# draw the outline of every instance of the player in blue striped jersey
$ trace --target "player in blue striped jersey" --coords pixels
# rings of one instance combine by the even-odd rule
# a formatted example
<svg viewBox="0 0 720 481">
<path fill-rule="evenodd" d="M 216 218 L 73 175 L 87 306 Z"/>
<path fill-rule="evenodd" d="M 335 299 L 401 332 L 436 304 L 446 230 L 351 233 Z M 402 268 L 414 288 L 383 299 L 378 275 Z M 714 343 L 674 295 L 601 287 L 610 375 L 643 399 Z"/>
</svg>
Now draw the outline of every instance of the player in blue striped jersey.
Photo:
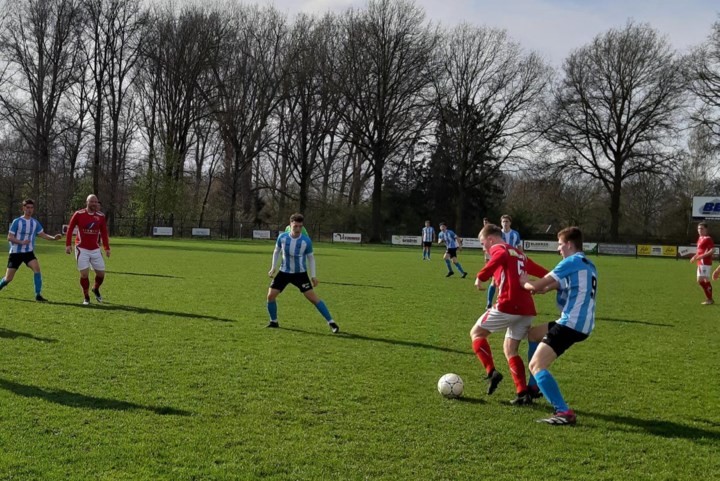
<svg viewBox="0 0 720 481">
<path fill-rule="evenodd" d="M 583 240 L 581 230 L 576 227 L 568 227 L 558 232 L 558 250 L 563 259 L 547 276 L 535 281 L 524 280 L 524 288 L 534 292 L 543 293 L 554 289 L 559 291 L 557 299 L 562 305 L 560 318 L 556 321 L 533 327 L 527 336 L 530 342 L 540 342 L 529 363 L 529 367 L 536 379 L 539 389 L 553 406 L 555 411 L 553 416 L 538 421 L 556 425 L 573 425 L 577 422 L 575 413 L 566 403 L 553 376 L 548 370 L 551 364 L 571 346 L 586 339 L 594 329 L 597 285 L 597 271 L 594 265 L 582 252 Z"/>
<path fill-rule="evenodd" d="M 267 298 L 267 305 L 270 321 L 267 327 L 274 328 L 279 327 L 276 298 L 285 288 L 289 284 L 295 285 L 318 310 L 326 320 L 333 333 L 339 332 L 339 327 L 334 321 L 326 305 L 317 295 L 313 289 L 319 282 L 316 276 L 316 267 L 311 239 L 303 231 L 304 217 L 300 214 L 293 214 L 290 218 L 291 231 L 281 233 L 278 237 L 273 255 L 271 268 L 268 274 L 273 279 L 269 288 Z M 279 272 L 275 275 L 280 259 Z"/>
<path fill-rule="evenodd" d="M 27 199 L 22 203 L 23 215 L 13 220 L 9 229 L 7 238 L 10 248 L 10 252 L 5 276 L 0 281 L 0 291 L 9 284 L 13 279 L 18 268 L 24 263 L 34 271 L 35 300 L 45 303 L 46 299 L 41 295 L 42 285 L 42 277 L 39 263 L 34 253 L 35 240 L 37 236 L 50 240 L 58 240 L 63 236 L 59 234 L 52 236 L 45 233 L 41 224 L 33 216 L 35 207 L 33 199 Z"/>
<path fill-rule="evenodd" d="M 512 220 L 511 216 L 506 214 L 506 215 L 501 216 L 502 236 L 503 242 L 522 252 L 522 241 L 518 232 L 511 228 Z M 487 297 L 487 309 L 491 308 L 493 304 L 496 291 L 496 287 L 492 281 L 488 288 Z"/>
<path fill-rule="evenodd" d="M 431 225 L 429 220 L 425 220 L 425 226 L 421 229 L 421 234 L 423 250 L 423 260 L 430 260 L 431 247 L 435 239 L 435 230 Z"/>
<path fill-rule="evenodd" d="M 438 243 L 445 243 L 446 247 L 446 252 L 443 257 L 444 260 L 448 269 L 447 277 L 454 275 L 452 268 L 453 263 L 457 270 L 462 274 L 462 278 L 466 278 L 467 274 L 462 268 L 461 264 L 457 261 L 457 251 L 461 246 L 462 241 L 452 230 L 448 229 L 445 223 L 441 221 L 440 226 L 441 233 L 438 236 Z"/>
</svg>

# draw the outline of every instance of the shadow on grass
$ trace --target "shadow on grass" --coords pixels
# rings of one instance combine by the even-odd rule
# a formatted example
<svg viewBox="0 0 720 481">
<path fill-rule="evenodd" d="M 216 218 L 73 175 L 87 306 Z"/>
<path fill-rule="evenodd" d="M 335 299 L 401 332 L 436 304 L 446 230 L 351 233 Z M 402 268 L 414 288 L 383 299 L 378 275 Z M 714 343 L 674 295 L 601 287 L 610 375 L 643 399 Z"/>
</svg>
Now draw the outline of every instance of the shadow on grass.
<svg viewBox="0 0 720 481">
<path fill-rule="evenodd" d="M 101 304 L 97 304 L 83 305 L 79 303 L 72 303 L 51 301 L 46 304 L 65 306 L 86 310 L 107 311 L 121 311 L 142 314 L 153 314 L 194 319 L 204 319 L 225 322 L 237 322 L 233 319 L 229 319 L 215 316 L 190 313 L 171 311 L 167 311 L 108 303 L 106 300 Z M 10 299 L 21 302 L 28 302 L 35 303 L 35 301 L 31 301 L 24 299 L 13 298 L 7 297 Z"/>
<path fill-rule="evenodd" d="M 0 379 L 0 388 L 1 388 L 21 396 L 29 398 L 39 398 L 53 403 L 71 407 L 93 409 L 124 411 L 139 410 L 146 410 L 161 415 L 190 416 L 191 412 L 170 407 L 164 406 L 145 406 L 140 404 L 112 399 L 89 396 L 64 390 L 45 389 L 35 386 L 18 383 L 3 379 Z"/>
<path fill-rule="evenodd" d="M 19 332 L 3 328 L 0 328 L 0 338 L 9 339 L 26 338 L 43 342 L 52 343 L 56 343 L 59 341 L 55 339 L 39 337 L 28 333 Z"/>
<path fill-rule="evenodd" d="M 394 339 L 366 336 L 342 331 L 337 334 L 323 333 L 308 331 L 296 328 L 281 327 L 278 329 L 289 331 L 318 336 L 324 336 L 329 335 L 332 337 L 337 338 L 359 340 L 383 343 L 394 345 L 409 347 L 435 350 L 445 352 L 455 353 L 468 355 L 472 355 L 472 352 L 438 346 L 424 343 Z"/>
<path fill-rule="evenodd" d="M 394 289 L 394 287 L 390 286 L 377 285 L 369 284 L 347 283 L 334 282 L 326 281 L 322 281 L 322 284 L 337 285 L 341 286 L 364 287 L 376 288 L 385 289 Z"/>
<path fill-rule="evenodd" d="M 110 271 L 106 271 L 107 273 L 117 275 L 139 276 L 146 277 L 171 278 L 169 279 L 184 279 L 184 277 L 175 276 L 162 274 L 140 273 L 128 272 Z"/>
<path fill-rule="evenodd" d="M 577 414 L 613 423 L 640 428 L 653 435 L 668 438 L 680 438 L 698 442 L 707 441 L 716 442 L 720 440 L 720 430 L 710 430 L 686 425 L 675 422 L 658 419 L 644 419 L 622 415 L 597 413 L 591 412 L 581 411 Z"/>
<path fill-rule="evenodd" d="M 596 321 L 598 321 L 624 323 L 640 324 L 653 326 L 664 327 L 674 327 L 674 324 L 659 323 L 651 322 L 643 320 L 636 320 L 615 318 L 605 317 L 596 317 Z"/>
</svg>

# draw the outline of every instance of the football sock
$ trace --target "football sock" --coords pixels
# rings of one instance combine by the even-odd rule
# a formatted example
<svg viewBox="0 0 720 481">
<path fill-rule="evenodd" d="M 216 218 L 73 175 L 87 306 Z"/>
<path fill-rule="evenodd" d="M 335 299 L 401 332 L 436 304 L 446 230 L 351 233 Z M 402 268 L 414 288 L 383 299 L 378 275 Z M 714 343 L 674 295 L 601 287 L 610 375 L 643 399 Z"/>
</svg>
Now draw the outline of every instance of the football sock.
<svg viewBox="0 0 720 481">
<path fill-rule="evenodd" d="M 708 300 L 713 300 L 712 284 L 708 281 L 701 281 L 700 284 Z"/>
<path fill-rule="evenodd" d="M 2 290 L 5 286 L 9 284 L 4 277 L 1 279 L 0 280 L 0 290 Z"/>
<path fill-rule="evenodd" d="M 516 393 L 519 394 L 527 390 L 526 375 L 525 367 L 522 358 L 518 355 L 508 358 L 508 363 L 516 388 Z"/>
<path fill-rule="evenodd" d="M 97 274 L 94 280 L 94 284 L 93 289 L 98 289 L 102 284 L 104 280 L 104 275 L 102 276 L 97 276 Z"/>
<path fill-rule="evenodd" d="M 445 259 L 446 264 L 449 272 L 452 272 L 452 265 L 450 260 L 449 259 Z"/>
<path fill-rule="evenodd" d="M 270 321 L 277 322 L 277 305 L 276 301 L 271 301 L 273 302 L 267 302 L 267 309 L 270 317 Z"/>
<path fill-rule="evenodd" d="M 82 288 L 85 299 L 89 297 L 88 291 L 90 283 L 89 279 L 87 278 L 82 278 L 81 276 L 80 280 L 80 284 Z"/>
<path fill-rule="evenodd" d="M 34 273 L 34 281 L 35 293 L 36 295 L 40 295 L 42 288 L 42 278 L 41 273 L 37 272 L 39 273 Z"/>
<path fill-rule="evenodd" d="M 528 366 L 533 356 L 539 344 L 538 342 L 528 341 Z M 537 381 L 531 371 L 528 382 L 528 386 L 537 386 Z"/>
<path fill-rule="evenodd" d="M 569 408 L 560 392 L 558 384 L 552 375 L 548 370 L 544 369 L 536 373 L 537 384 L 544 396 L 552 405 L 556 411 L 567 411 Z"/>
<path fill-rule="evenodd" d="M 455 265 L 458 270 L 461 274 L 463 274 L 465 273 L 462 268 L 461 264 L 458 261 Z"/>
<path fill-rule="evenodd" d="M 488 288 L 487 295 L 487 303 L 488 305 L 492 305 L 494 298 L 496 290 L 496 287 L 492 281 Z"/>
<path fill-rule="evenodd" d="M 485 368 L 488 375 L 492 373 L 495 368 L 494 362 L 490 346 L 486 338 L 477 338 L 472 341 L 472 345 L 474 352 Z"/>
<path fill-rule="evenodd" d="M 325 301 L 320 300 L 316 305 L 317 310 L 321 313 L 328 323 L 329 322 L 333 322 L 333 319 L 327 307 L 324 302 Z"/>
</svg>

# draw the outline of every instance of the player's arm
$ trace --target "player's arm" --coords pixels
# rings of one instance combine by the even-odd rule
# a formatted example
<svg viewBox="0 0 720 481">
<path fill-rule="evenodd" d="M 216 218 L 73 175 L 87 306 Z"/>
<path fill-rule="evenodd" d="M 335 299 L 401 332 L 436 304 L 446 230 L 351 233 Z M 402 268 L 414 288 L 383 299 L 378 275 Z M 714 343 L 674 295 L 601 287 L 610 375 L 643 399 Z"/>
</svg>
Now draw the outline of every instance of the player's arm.
<svg viewBox="0 0 720 481">
<path fill-rule="evenodd" d="M 56 234 L 55 236 L 49 235 L 43 231 L 38 232 L 38 236 L 43 238 L 47 240 L 59 240 L 62 238 L 62 234 Z"/>
<path fill-rule="evenodd" d="M 530 275 L 539 278 L 546 276 L 550 272 L 546 268 L 536 263 L 531 259 L 526 257 L 525 266 L 525 272 Z"/>
<path fill-rule="evenodd" d="M 313 252 L 307 254 L 307 260 L 309 272 L 310 277 L 313 284 L 313 288 L 317 286 L 319 282 L 316 276 L 316 263 Z"/>
<path fill-rule="evenodd" d="M 22 240 L 18 239 L 13 232 L 9 232 L 7 238 L 7 240 L 11 243 L 21 245 L 26 245 L 30 243 L 30 239 Z"/>
<path fill-rule="evenodd" d="M 501 265 L 506 252 L 504 250 L 491 256 L 490 259 L 481 270 L 477 273 L 477 278 L 480 282 L 484 282 L 491 278 L 496 269 Z"/>
<path fill-rule="evenodd" d="M 276 244 L 273 254 L 271 268 L 269 272 L 268 273 L 269 277 L 273 278 L 277 268 L 280 259 L 281 251 L 279 244 Z"/>
<path fill-rule="evenodd" d="M 545 276 L 540 279 L 532 281 L 528 280 L 524 280 L 523 288 L 530 291 L 534 293 L 544 293 L 556 289 L 560 286 L 559 282 L 552 273 L 549 273 Z"/>
<path fill-rule="evenodd" d="M 716 279 L 720 278 L 720 266 L 717 266 L 719 267 L 715 269 L 712 274 L 712 279 L 714 280 L 718 280 Z"/>
<path fill-rule="evenodd" d="M 73 232 L 78 223 L 77 214 L 76 212 L 71 218 L 66 234 L 66 253 L 70 255 L 71 247 Z"/>
<path fill-rule="evenodd" d="M 108 230 L 106 221 L 103 221 L 100 226 L 100 233 L 102 244 L 106 253 L 106 257 L 110 257 L 111 250 L 110 250 Z"/>
</svg>

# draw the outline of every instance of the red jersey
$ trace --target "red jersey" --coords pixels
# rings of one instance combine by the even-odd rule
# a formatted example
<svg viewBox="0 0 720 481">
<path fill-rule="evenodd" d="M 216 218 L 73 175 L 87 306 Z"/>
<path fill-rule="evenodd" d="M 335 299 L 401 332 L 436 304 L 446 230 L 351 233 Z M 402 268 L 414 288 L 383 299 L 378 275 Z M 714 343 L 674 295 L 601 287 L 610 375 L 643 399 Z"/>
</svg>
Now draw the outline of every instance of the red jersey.
<svg viewBox="0 0 720 481">
<path fill-rule="evenodd" d="M 714 250 L 714 242 L 710 236 L 699 236 L 697 244 L 697 254 L 701 255 L 709 251 Z M 712 254 L 702 259 L 696 261 L 698 266 L 705 265 L 712 265 Z"/>
<path fill-rule="evenodd" d="M 507 244 L 503 243 L 492 246 L 490 250 L 490 259 L 476 277 L 481 281 L 486 281 L 492 276 L 498 289 L 498 297 L 496 309 L 506 314 L 533 316 L 537 314 L 531 293 L 521 285 L 520 276 L 525 272 L 538 278 L 543 277 L 547 274 L 548 270 L 529 259 L 526 255 Z"/>
<path fill-rule="evenodd" d="M 90 250 L 100 249 L 98 240 L 101 236 L 103 245 L 106 250 L 110 250 L 108 233 L 105 216 L 102 212 L 89 213 L 86 209 L 82 209 L 75 212 L 72 217 L 68 226 L 66 238 L 66 246 L 70 246 L 72 239 L 74 228 L 78 228 L 75 242 L 76 246 Z"/>
</svg>

